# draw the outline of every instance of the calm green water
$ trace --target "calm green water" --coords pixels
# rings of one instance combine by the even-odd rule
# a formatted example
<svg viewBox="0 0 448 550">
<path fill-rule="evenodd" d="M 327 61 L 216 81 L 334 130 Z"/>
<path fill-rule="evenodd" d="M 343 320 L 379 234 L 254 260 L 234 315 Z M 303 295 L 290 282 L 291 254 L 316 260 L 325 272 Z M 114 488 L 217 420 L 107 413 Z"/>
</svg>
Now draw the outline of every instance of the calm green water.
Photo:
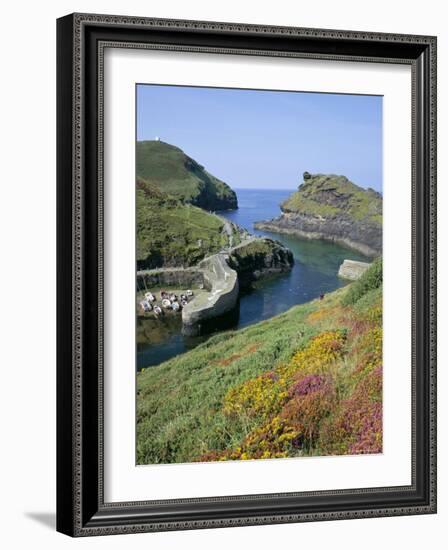
<svg viewBox="0 0 448 550">
<path fill-rule="evenodd" d="M 216 331 L 232 328 L 241 328 L 284 312 L 292 306 L 310 301 L 320 295 L 335 290 L 345 284 L 337 276 L 338 268 L 344 259 L 368 261 L 364 256 L 341 246 L 323 241 L 310 241 L 291 236 L 254 230 L 253 225 L 255 221 L 268 220 L 280 215 L 279 204 L 289 196 L 292 191 L 286 190 L 254 190 L 243 189 L 237 190 L 239 209 L 231 212 L 221 212 L 220 214 L 255 234 L 272 238 L 282 242 L 293 252 L 295 264 L 290 273 L 257 284 L 256 288 L 240 297 L 239 308 L 225 319 L 209 324 L 208 329 L 209 334 L 194 338 L 182 336 L 180 315 L 173 318 L 137 320 L 137 369 L 156 365 L 194 347 L 205 340 Z"/>
</svg>

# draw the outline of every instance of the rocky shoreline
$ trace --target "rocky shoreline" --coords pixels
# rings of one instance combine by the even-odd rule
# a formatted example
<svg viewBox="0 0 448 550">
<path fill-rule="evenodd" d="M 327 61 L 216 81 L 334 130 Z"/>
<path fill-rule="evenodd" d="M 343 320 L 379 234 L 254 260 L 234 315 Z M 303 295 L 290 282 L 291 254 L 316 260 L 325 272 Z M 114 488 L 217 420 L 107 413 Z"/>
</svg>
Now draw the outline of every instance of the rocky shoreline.
<svg viewBox="0 0 448 550">
<path fill-rule="evenodd" d="M 381 236 L 377 234 L 371 242 L 367 245 L 364 239 L 357 240 L 356 235 L 363 231 L 360 227 L 353 227 L 352 222 L 345 222 L 341 219 L 328 223 L 324 223 L 318 219 L 308 219 L 299 215 L 284 214 L 272 220 L 256 222 L 254 226 L 255 229 L 267 231 L 274 233 L 290 234 L 303 239 L 316 240 L 324 240 L 336 243 L 356 251 L 368 257 L 377 257 L 381 252 Z"/>
<path fill-rule="evenodd" d="M 365 189 L 354 184 L 344 176 L 317 174 L 313 175 L 306 172 L 303 175 L 303 181 L 295 192 L 285 201 L 281 205 L 282 214 L 275 219 L 260 221 L 253 225 L 256 229 L 289 234 L 308 239 L 319 239 L 337 243 L 355 250 L 369 257 L 375 257 L 382 254 L 382 198 L 381 194 L 370 188 Z"/>
</svg>

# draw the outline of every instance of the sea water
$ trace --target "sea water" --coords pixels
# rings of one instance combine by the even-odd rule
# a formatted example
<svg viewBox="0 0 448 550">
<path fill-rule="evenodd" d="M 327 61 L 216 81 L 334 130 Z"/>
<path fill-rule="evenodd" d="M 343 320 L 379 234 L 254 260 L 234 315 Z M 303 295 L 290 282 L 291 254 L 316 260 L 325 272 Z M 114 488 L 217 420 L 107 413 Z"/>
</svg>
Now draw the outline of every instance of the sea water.
<svg viewBox="0 0 448 550">
<path fill-rule="evenodd" d="M 294 256 L 295 264 L 290 272 L 257 283 L 251 291 L 244 293 L 240 296 L 238 309 L 226 318 L 209 324 L 210 334 L 194 338 L 183 336 L 181 332 L 181 316 L 167 316 L 163 319 L 137 319 L 137 369 L 153 366 L 191 349 L 208 338 L 213 333 L 231 328 L 238 329 L 282 313 L 295 305 L 305 303 L 323 294 L 330 292 L 346 284 L 337 275 L 340 264 L 346 259 L 370 261 L 362 255 L 339 245 L 325 241 L 301 239 L 295 236 L 258 230 L 254 229 L 253 224 L 257 221 L 269 220 L 282 214 L 279 205 L 291 195 L 292 190 L 250 189 L 237 189 L 239 209 L 232 211 L 224 211 L 219 214 L 256 235 L 278 240 L 290 249 Z"/>
</svg>

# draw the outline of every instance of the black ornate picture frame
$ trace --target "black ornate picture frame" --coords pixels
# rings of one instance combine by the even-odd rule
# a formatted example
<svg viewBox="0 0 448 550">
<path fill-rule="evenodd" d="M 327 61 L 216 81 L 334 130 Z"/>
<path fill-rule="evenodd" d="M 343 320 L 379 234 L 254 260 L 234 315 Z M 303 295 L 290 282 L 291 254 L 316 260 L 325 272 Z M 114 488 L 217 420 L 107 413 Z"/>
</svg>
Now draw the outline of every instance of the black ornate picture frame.
<svg viewBox="0 0 448 550">
<path fill-rule="evenodd" d="M 342 519 L 436 513 L 436 37 L 423 36 L 159 19 L 74 13 L 57 21 L 57 185 L 58 277 L 57 424 L 57 530 L 71 536 L 82 536 Z M 412 209 L 412 485 L 316 492 L 226 496 L 159 501 L 130 502 L 110 503 L 104 501 L 103 470 L 103 81 L 103 50 L 111 45 L 124 48 L 148 48 L 176 51 L 225 53 L 332 60 L 406 64 L 411 66 L 412 76 Z"/>
</svg>

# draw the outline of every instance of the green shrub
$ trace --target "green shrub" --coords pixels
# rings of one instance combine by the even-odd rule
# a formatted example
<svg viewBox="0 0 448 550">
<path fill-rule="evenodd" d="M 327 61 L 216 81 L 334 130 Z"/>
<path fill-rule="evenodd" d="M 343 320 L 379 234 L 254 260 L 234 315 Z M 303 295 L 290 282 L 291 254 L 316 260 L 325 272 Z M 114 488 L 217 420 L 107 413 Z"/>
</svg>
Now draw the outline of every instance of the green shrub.
<svg viewBox="0 0 448 550">
<path fill-rule="evenodd" d="M 357 301 L 354 305 L 354 309 L 357 314 L 370 314 L 373 308 L 378 307 L 378 303 L 382 304 L 382 294 L 383 290 L 381 284 L 380 287 L 369 291 Z"/>
</svg>

